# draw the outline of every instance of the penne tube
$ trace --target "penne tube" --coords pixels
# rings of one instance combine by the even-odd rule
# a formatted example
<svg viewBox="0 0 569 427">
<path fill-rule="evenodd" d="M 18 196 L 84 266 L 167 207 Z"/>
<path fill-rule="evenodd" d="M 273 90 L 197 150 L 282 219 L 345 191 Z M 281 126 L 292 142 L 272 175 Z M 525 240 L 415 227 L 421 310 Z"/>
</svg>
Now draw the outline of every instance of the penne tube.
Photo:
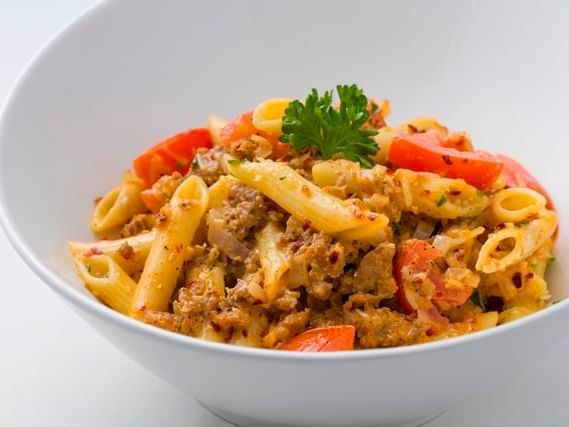
<svg viewBox="0 0 569 427">
<path fill-rule="evenodd" d="M 170 202 L 162 208 L 159 214 L 159 221 L 156 228 L 156 238 L 153 243 L 135 294 L 130 311 L 130 315 L 135 318 L 142 319 L 146 310 L 166 311 L 177 282 L 184 261 L 186 249 L 190 244 L 203 216 L 208 204 L 208 195 L 206 186 L 202 179 L 196 176 L 190 176 L 183 181 L 174 194 Z"/>
<path fill-rule="evenodd" d="M 310 223 L 314 228 L 331 235 L 351 229 L 357 228 L 361 229 L 367 227 L 376 229 L 378 223 L 385 227 L 389 220 L 384 215 L 361 209 L 349 203 L 336 198 L 326 193 L 316 185 L 304 178 L 286 164 L 267 160 L 259 162 L 230 161 L 228 167 L 230 173 L 245 184 L 256 189 L 274 201 L 292 215 L 301 220 Z"/>
<path fill-rule="evenodd" d="M 496 224 L 500 223 L 511 222 L 516 223 L 525 221 L 545 210 L 546 202 L 546 198 L 534 190 L 527 188 L 510 188 L 499 191 L 492 199 L 491 208 L 491 222 Z"/>
<path fill-rule="evenodd" d="M 283 291 L 283 274 L 287 272 L 290 267 L 290 260 L 285 248 L 279 244 L 282 233 L 274 223 L 269 222 L 260 233 L 257 246 L 264 278 L 264 290 L 269 302 L 281 295 Z"/>
<path fill-rule="evenodd" d="M 144 187 L 144 183 L 135 176 L 131 172 L 127 172 L 123 183 L 110 191 L 98 202 L 91 219 L 91 228 L 94 233 L 100 234 L 127 223 L 133 216 L 139 213 L 145 212 L 146 209 L 140 198 L 140 194 Z"/>
<path fill-rule="evenodd" d="M 109 255 L 80 255 L 74 256 L 74 262 L 79 275 L 88 290 L 98 299 L 113 309 L 124 314 L 128 313 L 137 285 L 121 268 Z"/>
<path fill-rule="evenodd" d="M 224 119 L 216 115 L 209 115 L 207 122 L 207 128 L 210 132 L 211 138 L 213 145 L 221 145 L 221 141 L 220 134 L 222 128 L 226 126 L 228 122 Z"/>
</svg>

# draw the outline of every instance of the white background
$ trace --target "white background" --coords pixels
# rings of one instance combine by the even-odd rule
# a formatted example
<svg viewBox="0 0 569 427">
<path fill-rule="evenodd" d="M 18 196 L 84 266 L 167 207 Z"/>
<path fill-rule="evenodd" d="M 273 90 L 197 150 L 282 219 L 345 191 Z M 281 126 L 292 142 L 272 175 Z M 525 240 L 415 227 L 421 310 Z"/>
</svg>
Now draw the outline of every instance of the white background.
<svg viewBox="0 0 569 427">
<path fill-rule="evenodd" d="M 122 355 L 93 331 L 80 319 L 23 264 L 0 230 L 0 426 L 201 426 L 224 427 L 228 425 L 209 414 L 191 399 L 157 379 Z M 566 343 L 559 352 L 529 364 L 534 370 L 520 373 L 518 379 L 497 389 L 489 389 L 485 395 L 452 409 L 435 421 L 429 423 L 429 427 L 516 426 L 569 426 L 569 339 Z M 0 103 L 4 102 L 15 79 L 32 56 L 54 33 L 80 12 L 93 4 L 95 0 L 0 0 Z M 477 366 L 464 366 L 464 369 L 481 370 L 492 360 L 480 360 Z"/>
</svg>

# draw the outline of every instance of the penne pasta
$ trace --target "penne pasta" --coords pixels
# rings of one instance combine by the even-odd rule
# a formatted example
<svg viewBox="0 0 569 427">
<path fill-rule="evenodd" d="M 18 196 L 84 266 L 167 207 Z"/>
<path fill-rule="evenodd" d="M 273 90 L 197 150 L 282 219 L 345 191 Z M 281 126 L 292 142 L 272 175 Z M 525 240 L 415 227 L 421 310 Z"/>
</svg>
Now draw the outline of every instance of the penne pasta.
<svg viewBox="0 0 569 427">
<path fill-rule="evenodd" d="M 109 255 L 84 255 L 80 254 L 73 257 L 78 274 L 88 290 L 98 299 L 113 309 L 124 314 L 128 313 L 137 285 Z"/>
<path fill-rule="evenodd" d="M 415 172 L 405 169 L 397 169 L 393 176 L 396 185 L 400 190 L 395 200 L 403 210 L 417 214 L 421 213 L 440 219 L 454 219 L 462 217 L 473 217 L 481 214 L 489 206 L 489 199 L 486 194 L 481 192 L 461 179 L 455 179 L 443 178 L 433 173 Z"/>
<path fill-rule="evenodd" d="M 252 119 L 253 126 L 260 131 L 273 135 L 281 135 L 282 119 L 284 113 L 290 102 L 290 100 L 285 98 L 272 98 L 265 101 L 258 105 L 253 112 Z"/>
<path fill-rule="evenodd" d="M 494 223 L 500 223 L 511 222 L 516 223 L 526 221 L 537 215 L 545 209 L 546 201 L 545 197 L 535 191 L 528 188 L 509 188 L 500 191 L 492 197 L 491 207 L 492 219 Z"/>
<path fill-rule="evenodd" d="M 132 173 L 126 172 L 124 180 L 122 184 L 114 188 L 108 193 L 98 202 L 91 219 L 91 228 L 94 233 L 103 233 L 125 224 L 136 214 L 144 212 L 146 209 L 140 198 L 140 194 L 144 187 L 143 182 L 135 177 Z"/>
<path fill-rule="evenodd" d="M 287 272 L 290 267 L 290 258 L 285 249 L 279 241 L 283 233 L 272 223 L 268 223 L 260 233 L 257 244 L 257 248 L 259 252 L 261 266 L 263 271 L 264 281 L 263 281 L 265 293 L 269 301 L 272 301 L 284 292 L 282 276 Z"/>
<path fill-rule="evenodd" d="M 222 145 L 221 144 L 220 132 L 223 127 L 227 125 L 228 121 L 216 115 L 209 115 L 207 122 L 207 129 L 209 130 L 212 142 L 214 146 Z"/>
<path fill-rule="evenodd" d="M 201 179 L 195 176 L 190 176 L 178 187 L 171 200 L 160 212 L 156 233 L 156 238 L 153 243 L 135 294 L 130 311 L 131 316 L 139 319 L 143 317 L 146 310 L 166 311 L 176 284 L 184 259 L 186 249 L 191 242 L 207 207 L 208 201 L 207 187 Z"/>
<path fill-rule="evenodd" d="M 292 215 L 303 221 L 307 222 L 315 228 L 328 234 L 333 234 L 357 228 L 360 230 L 368 228 L 374 230 L 385 227 L 388 223 L 388 219 L 384 215 L 366 211 L 323 192 L 320 188 L 304 178 L 287 165 L 269 160 L 259 162 L 229 162 L 229 172 L 243 183 L 256 189 L 274 201 Z"/>
</svg>

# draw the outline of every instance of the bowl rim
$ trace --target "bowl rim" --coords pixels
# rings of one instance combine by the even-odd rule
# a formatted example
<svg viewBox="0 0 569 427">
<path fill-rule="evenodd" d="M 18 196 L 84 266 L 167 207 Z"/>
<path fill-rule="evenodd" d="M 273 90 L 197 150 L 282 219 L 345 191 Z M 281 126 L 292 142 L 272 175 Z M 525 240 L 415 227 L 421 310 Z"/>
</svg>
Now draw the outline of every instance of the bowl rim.
<svg viewBox="0 0 569 427">
<path fill-rule="evenodd" d="M 130 318 L 115 311 L 84 293 L 78 291 L 44 265 L 30 250 L 16 227 L 8 208 L 8 204 L 5 194 L 5 184 L 0 181 L 0 225 L 14 249 L 32 271 L 55 292 L 74 305 L 103 321 L 112 323 L 133 333 L 148 336 L 168 344 L 180 345 L 186 349 L 220 353 L 224 353 L 228 356 L 291 361 L 336 361 L 341 362 L 366 359 L 380 359 L 407 356 L 461 347 L 497 335 L 507 335 L 529 324 L 545 320 L 561 310 L 566 310 L 569 305 L 568 298 L 521 319 L 488 329 L 459 336 L 426 343 L 397 347 L 315 353 L 282 351 L 274 349 L 255 348 L 214 342 L 165 330 Z M 16 99 L 29 78 L 34 75 L 36 69 L 64 39 L 72 35 L 75 28 L 80 26 L 86 21 L 96 18 L 106 10 L 111 8 L 118 0 L 100 0 L 79 14 L 50 37 L 31 58 L 12 85 L 0 111 L 0 159 L 6 142 L 3 138 L 10 114 Z"/>
</svg>

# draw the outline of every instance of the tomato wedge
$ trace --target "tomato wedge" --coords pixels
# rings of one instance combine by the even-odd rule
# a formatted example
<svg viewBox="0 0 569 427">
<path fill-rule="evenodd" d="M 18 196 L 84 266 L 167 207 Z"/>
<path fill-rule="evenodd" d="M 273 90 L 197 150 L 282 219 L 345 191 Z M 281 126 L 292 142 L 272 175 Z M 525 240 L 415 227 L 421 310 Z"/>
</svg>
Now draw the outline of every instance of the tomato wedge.
<svg viewBox="0 0 569 427">
<path fill-rule="evenodd" d="M 388 160 L 396 166 L 417 171 L 434 172 L 444 177 L 455 178 L 461 178 L 470 184 L 480 189 L 489 188 L 501 174 L 504 164 L 491 154 L 481 151 L 460 151 L 454 148 L 444 146 L 445 142 L 437 131 L 430 130 L 426 132 L 409 135 L 399 135 L 395 137 L 389 149 Z"/>
<path fill-rule="evenodd" d="M 423 272 L 427 270 L 429 263 L 441 256 L 440 251 L 427 242 L 422 240 L 410 240 L 404 244 L 402 248 L 398 251 L 394 261 L 393 275 L 399 287 L 396 296 L 398 302 L 406 314 L 414 313 L 416 309 L 411 302 L 412 298 L 407 296 L 403 285 L 402 268 L 407 267 L 413 272 Z"/>
<path fill-rule="evenodd" d="M 144 181 L 149 187 L 163 175 L 172 173 L 175 171 L 185 174 L 188 170 L 198 148 L 212 148 L 212 142 L 210 134 L 208 130 L 204 128 L 196 128 L 174 135 L 151 147 L 135 159 L 133 163 L 133 168 L 136 175 Z"/>
<path fill-rule="evenodd" d="M 258 133 L 258 130 L 254 127 L 252 119 L 253 112 L 246 112 L 228 123 L 220 130 L 220 142 L 224 147 L 228 148 L 230 143 L 237 140 L 247 138 L 254 134 Z"/>
<path fill-rule="evenodd" d="M 345 351 L 354 349 L 355 327 L 350 325 L 340 325 L 336 326 L 322 327 L 308 330 L 294 337 L 280 348 L 283 350 L 309 352 Z"/>
<path fill-rule="evenodd" d="M 546 207 L 549 209 L 555 209 L 553 201 L 547 191 L 531 174 L 527 169 L 514 159 L 502 154 L 498 154 L 497 156 L 500 161 L 504 163 L 504 170 L 503 172 L 507 187 L 523 187 L 532 189 L 543 195 L 547 201 Z"/>
<path fill-rule="evenodd" d="M 230 122 L 220 130 L 220 143 L 229 151 L 232 142 L 247 138 L 256 134 L 262 136 L 270 142 L 272 146 L 272 153 L 271 157 L 275 159 L 282 157 L 290 152 L 290 145 L 279 141 L 277 136 L 268 134 L 258 130 L 253 124 L 253 112 L 246 112 Z"/>
</svg>

